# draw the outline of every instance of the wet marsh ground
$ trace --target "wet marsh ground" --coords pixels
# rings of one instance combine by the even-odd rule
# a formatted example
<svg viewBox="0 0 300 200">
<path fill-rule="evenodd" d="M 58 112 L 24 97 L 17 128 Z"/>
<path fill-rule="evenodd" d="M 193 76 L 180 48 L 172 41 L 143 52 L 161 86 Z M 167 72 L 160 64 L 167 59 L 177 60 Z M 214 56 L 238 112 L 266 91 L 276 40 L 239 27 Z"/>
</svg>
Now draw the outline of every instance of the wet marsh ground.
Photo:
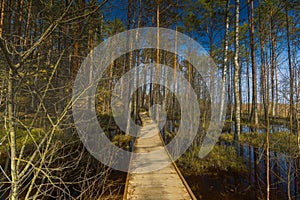
<svg viewBox="0 0 300 200">
<path fill-rule="evenodd" d="M 266 132 L 265 128 L 258 129 L 254 133 L 254 129 L 250 126 L 243 124 L 239 144 L 235 145 L 233 141 L 233 133 L 234 127 L 230 127 L 230 133 L 224 132 L 221 136 L 218 143 L 206 158 L 202 159 L 197 157 L 200 148 L 190 148 L 177 162 L 179 167 L 193 191 L 198 199 L 210 199 L 214 200 L 225 199 L 245 200 L 260 199 L 265 199 L 266 183 L 266 166 L 265 143 Z M 270 199 L 281 200 L 288 199 L 288 179 L 290 182 L 290 192 L 292 199 L 300 199 L 300 161 L 296 135 L 290 135 L 288 127 L 280 123 L 275 123 L 270 126 Z M 168 123 L 167 135 L 175 135 L 168 132 L 176 131 L 176 127 L 171 125 L 180 123 L 177 121 Z"/>
</svg>

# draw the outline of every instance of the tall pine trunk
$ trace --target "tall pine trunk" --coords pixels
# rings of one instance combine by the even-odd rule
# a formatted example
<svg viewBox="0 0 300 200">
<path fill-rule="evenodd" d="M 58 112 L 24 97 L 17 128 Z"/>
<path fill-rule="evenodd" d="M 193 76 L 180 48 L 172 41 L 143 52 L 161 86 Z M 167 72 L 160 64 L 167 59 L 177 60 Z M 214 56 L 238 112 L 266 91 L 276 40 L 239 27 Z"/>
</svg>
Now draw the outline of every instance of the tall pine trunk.
<svg viewBox="0 0 300 200">
<path fill-rule="evenodd" d="M 253 119 L 254 117 L 255 128 L 258 128 L 258 122 L 257 103 L 257 88 L 256 65 L 255 56 L 254 37 L 254 8 L 253 1 L 248 0 L 248 18 L 250 37 L 250 46 L 251 56 L 252 74 L 252 86 L 253 90 L 252 95 L 252 104 L 251 119 Z"/>
</svg>

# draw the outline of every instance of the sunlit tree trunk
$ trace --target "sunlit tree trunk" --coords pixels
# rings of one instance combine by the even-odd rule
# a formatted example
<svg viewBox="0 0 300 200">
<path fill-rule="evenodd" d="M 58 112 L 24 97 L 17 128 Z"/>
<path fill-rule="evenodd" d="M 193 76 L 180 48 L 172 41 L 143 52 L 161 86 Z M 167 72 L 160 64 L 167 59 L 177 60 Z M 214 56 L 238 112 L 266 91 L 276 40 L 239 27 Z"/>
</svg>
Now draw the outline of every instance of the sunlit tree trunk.
<svg viewBox="0 0 300 200">
<path fill-rule="evenodd" d="M 93 56 L 92 58 L 93 53 L 92 52 L 95 46 L 94 36 L 95 34 L 95 23 L 93 19 L 93 18 L 89 21 L 88 36 L 88 50 L 91 51 L 90 56 L 91 61 L 89 72 L 90 70 L 89 79 L 91 85 L 92 80 L 93 64 L 92 65 L 93 60 Z M 91 95 L 89 95 L 88 100 L 88 109 L 91 110 L 93 105 L 92 106 L 92 102 Z M 107 108 L 108 106 L 107 111 L 109 110 L 109 106 L 108 104 Z M 110 85 L 109 86 L 110 88 Z"/>
<path fill-rule="evenodd" d="M 293 72 L 294 88 L 293 94 L 294 92 L 293 109 L 293 118 L 294 132 L 297 136 L 297 145 L 300 152 L 300 95 L 300 65 L 296 63 L 300 63 L 297 60 L 299 56 L 298 57 L 298 53 L 297 48 L 298 50 L 297 40 L 299 36 L 297 30 L 297 28 L 299 24 L 299 20 L 298 19 L 298 24 L 294 21 L 293 20 L 291 24 L 290 39 L 291 43 L 290 45 L 292 46 L 290 50 L 292 52 L 290 53 L 291 59 L 291 63 L 293 63 L 292 68 Z M 292 14 L 292 16 L 295 16 L 295 9 L 293 9 Z M 297 64 L 298 66 L 298 73 L 297 70 Z M 298 82 L 297 80 L 298 77 Z"/>
<path fill-rule="evenodd" d="M 31 15 L 32 5 L 32 0 L 30 0 L 29 5 L 27 16 L 25 28 L 24 43 L 24 48 L 25 48 L 27 47 L 29 32 L 30 19 L 32 14 Z"/>
<path fill-rule="evenodd" d="M 8 129 L 10 140 L 10 149 L 11 169 L 11 194 L 10 199 L 13 200 L 17 200 L 18 198 L 18 178 L 17 157 L 16 135 L 14 124 L 15 119 L 14 102 L 14 90 L 13 92 L 14 84 L 14 75 L 13 70 L 9 67 L 8 74 L 8 90 L 7 94 L 8 98 L 7 103 L 8 103 L 7 107 L 8 111 Z"/>
<path fill-rule="evenodd" d="M 129 99 L 129 106 L 128 108 L 127 119 L 126 134 L 129 134 L 130 130 L 130 127 L 131 113 L 133 101 L 130 100 L 130 96 Z M 132 47 L 132 38 L 129 38 L 128 36 L 127 40 L 129 41 L 129 50 L 130 48 L 129 56 L 129 60 L 128 64 L 127 62 L 125 63 L 129 65 L 129 71 L 132 67 L 133 59 L 133 52 L 131 51 Z M 128 3 L 128 22 L 127 27 L 129 31 L 131 27 L 131 0 L 129 0 Z M 125 95 L 130 95 L 131 91 L 132 83 L 130 79 L 129 83 L 128 94 Z"/>
<path fill-rule="evenodd" d="M 228 44 L 229 26 L 229 0 L 226 0 L 225 20 L 225 27 L 224 44 L 224 57 L 223 61 L 222 78 L 222 84 L 221 101 L 221 112 L 223 112 L 224 108 L 224 102 L 225 94 L 226 86 L 225 88 L 226 83 L 228 63 Z M 221 113 L 220 118 L 222 115 Z"/>
<path fill-rule="evenodd" d="M 266 106 L 267 100 L 266 94 L 267 90 L 266 85 L 267 78 L 266 77 L 265 60 L 265 51 L 264 47 L 265 45 L 264 34 L 261 16 L 261 8 L 259 11 L 259 38 L 260 44 L 261 68 L 261 78 L 260 76 L 261 82 L 261 92 L 264 108 L 265 114 L 265 118 L 267 118 L 267 110 L 268 110 Z"/>
<path fill-rule="evenodd" d="M 266 145 L 265 149 L 266 153 L 266 199 L 269 200 L 270 198 L 270 161 L 269 144 L 269 127 L 270 127 L 268 108 L 268 102 L 266 106 L 267 107 L 267 111 L 266 116 L 267 114 L 266 121 L 267 119 L 266 132 Z"/>
<path fill-rule="evenodd" d="M 82 22 L 79 22 L 75 23 L 75 28 L 76 32 L 74 38 L 74 45 L 72 58 L 71 62 L 72 72 L 73 81 L 74 80 L 77 73 L 78 68 L 79 70 L 81 59 L 80 60 L 81 50 L 81 42 L 82 44 L 81 38 L 83 25 Z M 76 1 L 75 1 L 79 8 L 79 15 L 80 15 L 84 14 L 85 0 L 78 0 Z"/>
<path fill-rule="evenodd" d="M 234 139 L 236 143 L 239 141 L 240 131 L 240 102 L 239 83 L 239 73 L 240 69 L 239 62 L 239 7 L 240 3 L 239 0 L 236 0 L 235 3 L 236 3 L 235 8 L 235 13 L 236 11 L 235 18 L 235 37 L 234 44 L 235 48 L 234 57 L 234 87 L 235 107 L 235 128 Z"/>
<path fill-rule="evenodd" d="M 178 0 L 176 2 L 176 7 L 177 11 L 175 19 L 175 29 L 176 33 L 175 33 L 174 50 L 174 54 L 173 61 L 174 73 L 173 80 L 174 84 L 173 87 L 174 93 L 172 95 L 172 116 L 174 120 L 174 114 L 176 109 L 175 108 L 176 92 L 176 81 L 177 65 L 177 47 L 178 43 L 177 39 L 178 35 Z"/>
<path fill-rule="evenodd" d="M 160 79 L 160 65 L 159 67 L 160 61 L 160 33 L 159 29 L 160 25 L 160 0 L 157 0 L 156 15 L 157 31 L 157 39 L 156 56 L 156 71 L 157 79 L 158 83 Z M 156 93 L 157 103 L 159 102 L 160 94 L 160 87 L 157 83 Z M 159 109 L 157 105 L 156 110 L 156 117 L 155 117 L 157 122 L 159 122 Z"/>
<path fill-rule="evenodd" d="M 2 37 L 4 24 L 5 9 L 5 0 L 2 0 L 0 6 L 1 6 L 0 9 L 1 9 L 0 12 L 0 38 Z"/>
<path fill-rule="evenodd" d="M 233 98 L 234 100 L 232 93 L 232 64 L 230 64 L 232 63 L 228 64 L 228 93 L 227 91 L 228 95 L 228 108 L 227 108 L 229 111 L 229 118 L 230 122 L 232 121 L 233 117 Z"/>
<path fill-rule="evenodd" d="M 155 70 L 154 73 L 152 68 L 151 66 L 150 73 L 150 80 L 149 97 L 149 110 L 150 112 L 150 108 L 153 104 L 154 100 L 154 93 L 155 95 L 154 91 L 155 87 L 154 89 L 154 84 L 152 82 L 154 78 L 155 81 Z M 151 61 L 153 64 L 155 50 L 152 49 L 151 52 Z M 155 14 L 153 11 L 152 18 L 152 25 L 154 28 L 155 24 Z M 153 7 L 155 6 L 155 3 L 152 3 Z"/>
<path fill-rule="evenodd" d="M 212 1 L 209 1 L 210 5 L 209 12 L 209 30 L 207 30 L 207 32 L 209 40 L 209 53 L 211 58 L 214 58 L 214 51 L 213 47 L 214 43 L 213 29 L 214 29 L 213 25 L 214 25 L 213 19 L 214 11 L 214 0 L 210 0 Z M 210 70 L 210 85 L 211 97 L 213 97 L 215 96 L 213 87 L 214 83 L 214 74 L 213 70 Z"/>
<path fill-rule="evenodd" d="M 137 103 L 138 89 L 136 89 L 134 94 L 133 92 L 133 96 L 129 97 L 132 99 L 132 110 L 134 122 L 137 118 L 137 112 L 136 108 Z M 133 0 L 133 15 L 132 20 L 133 18 L 131 25 L 132 28 L 136 28 L 135 22 L 137 11 L 137 0 Z M 139 54 L 135 51 L 133 52 L 132 53 L 132 59 L 131 68 L 133 68 L 137 66 L 137 54 Z M 137 76 L 135 72 L 133 80 L 131 84 L 132 85 L 136 84 L 137 82 Z M 136 38 L 138 37 L 138 33 L 137 31 L 135 36 L 132 36 Z M 130 48 L 130 51 L 132 51 L 132 48 Z M 131 39 L 134 40 L 134 38 Z"/>
<path fill-rule="evenodd" d="M 270 172 L 269 167 L 270 169 L 269 162 L 269 129 L 270 125 L 269 120 L 269 91 L 267 86 L 268 82 L 268 71 L 266 66 L 265 57 L 265 35 L 263 27 L 261 8 L 259 10 L 259 33 L 261 61 L 261 90 L 263 103 L 264 111 L 264 116 L 266 123 L 266 139 L 265 137 L 266 144 L 265 148 L 266 160 L 265 168 L 266 176 L 266 199 L 270 198 L 269 192 L 270 194 Z"/>
<path fill-rule="evenodd" d="M 277 115 L 276 110 L 277 105 L 278 101 L 278 94 L 277 90 L 278 88 L 277 81 L 277 76 L 276 57 L 276 42 L 275 27 L 273 10 L 271 8 L 270 13 L 270 30 L 271 48 L 271 79 L 272 101 L 272 106 L 271 108 L 273 117 Z"/>
<path fill-rule="evenodd" d="M 240 104 L 240 118 L 242 118 L 242 113 L 243 115 L 242 110 L 243 101 L 242 96 L 243 91 L 242 84 L 242 74 L 243 62 L 240 61 L 239 64 L 239 88 L 238 86 L 239 90 Z M 240 130 L 242 130 L 241 123 L 240 125 Z"/>
<path fill-rule="evenodd" d="M 3 29 L 4 22 L 4 18 L 5 4 L 5 0 L 3 0 L 1 1 L 1 5 L 0 20 L 0 37 L 2 37 Z"/>
<path fill-rule="evenodd" d="M 251 109 L 250 104 L 250 77 L 249 70 L 249 66 L 248 51 L 246 57 L 246 70 L 247 86 L 247 115 L 249 116 L 247 116 L 250 122 L 251 115 L 250 112 Z"/>
<path fill-rule="evenodd" d="M 140 99 L 139 97 L 140 95 L 140 90 L 138 87 L 136 91 L 136 95 L 135 114 L 135 121 L 136 123 L 138 119 Z M 140 52 L 139 50 L 136 54 L 136 70 L 136 85 L 139 85 L 139 73 L 138 68 L 140 64 Z M 139 3 L 139 9 L 138 7 L 139 12 L 138 19 L 137 28 L 140 28 L 141 21 L 142 15 L 142 2 L 141 0 L 137 0 Z M 136 35 L 136 37 L 139 42 L 139 33 L 137 30 Z"/>
<path fill-rule="evenodd" d="M 278 65 L 276 61 L 275 63 L 275 96 L 276 94 L 275 101 L 275 116 L 279 116 L 279 87 L 278 83 L 279 85 L 278 72 Z M 275 45 L 276 47 L 276 42 Z"/>
<path fill-rule="evenodd" d="M 273 47 L 274 49 L 273 44 L 273 39 L 272 37 L 271 46 L 272 46 L 271 49 L 271 61 L 270 65 L 271 73 L 271 114 L 273 118 L 275 115 L 275 81 L 274 77 L 275 75 L 274 62 Z"/>
</svg>

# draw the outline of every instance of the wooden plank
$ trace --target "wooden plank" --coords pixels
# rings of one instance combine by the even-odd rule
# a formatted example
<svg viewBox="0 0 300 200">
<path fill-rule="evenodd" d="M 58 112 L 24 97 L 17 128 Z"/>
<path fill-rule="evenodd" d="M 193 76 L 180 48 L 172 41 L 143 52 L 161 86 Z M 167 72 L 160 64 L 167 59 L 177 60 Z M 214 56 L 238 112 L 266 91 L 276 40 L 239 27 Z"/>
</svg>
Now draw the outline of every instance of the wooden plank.
<svg viewBox="0 0 300 200">
<path fill-rule="evenodd" d="M 158 127 L 145 113 L 140 115 L 143 125 L 139 133 L 135 143 L 134 150 L 135 153 L 149 153 L 144 156 L 133 156 L 130 163 L 130 170 L 137 170 L 148 165 L 155 168 L 161 168 L 160 166 L 166 165 L 166 167 L 158 170 L 145 173 L 134 173 L 128 174 L 128 183 L 125 190 L 124 199 L 131 200 L 156 200 L 160 199 L 165 200 L 172 200 L 176 199 L 189 200 L 193 199 L 185 186 L 181 176 L 179 174 L 165 149 L 164 145 L 161 139 Z M 154 151 L 160 151 L 160 154 L 148 154 Z"/>
</svg>

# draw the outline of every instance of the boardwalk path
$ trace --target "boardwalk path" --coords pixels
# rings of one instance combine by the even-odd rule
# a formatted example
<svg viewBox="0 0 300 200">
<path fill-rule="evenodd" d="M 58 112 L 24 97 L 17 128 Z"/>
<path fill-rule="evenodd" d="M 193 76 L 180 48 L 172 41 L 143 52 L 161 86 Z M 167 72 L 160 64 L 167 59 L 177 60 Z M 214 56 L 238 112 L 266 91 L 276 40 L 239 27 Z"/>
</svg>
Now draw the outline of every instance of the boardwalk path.
<svg viewBox="0 0 300 200">
<path fill-rule="evenodd" d="M 140 114 L 143 125 L 139 133 L 139 137 L 143 136 L 146 138 L 137 138 L 135 142 L 134 148 L 134 152 L 139 153 L 145 153 L 153 151 L 160 149 L 164 150 L 160 156 L 152 157 L 140 158 L 142 157 L 137 158 L 133 157 L 130 163 L 130 168 L 136 169 L 140 166 L 144 166 L 148 163 L 156 163 L 158 166 L 168 162 L 170 163 L 164 168 L 156 171 L 144 173 L 132 173 L 128 174 L 127 181 L 125 188 L 124 199 L 133 200 L 137 199 L 146 200 L 181 200 L 185 200 L 196 199 L 193 195 L 176 166 L 172 163 L 168 154 L 165 150 L 164 145 L 161 138 L 159 134 L 159 130 L 156 124 L 144 113 Z"/>
</svg>

